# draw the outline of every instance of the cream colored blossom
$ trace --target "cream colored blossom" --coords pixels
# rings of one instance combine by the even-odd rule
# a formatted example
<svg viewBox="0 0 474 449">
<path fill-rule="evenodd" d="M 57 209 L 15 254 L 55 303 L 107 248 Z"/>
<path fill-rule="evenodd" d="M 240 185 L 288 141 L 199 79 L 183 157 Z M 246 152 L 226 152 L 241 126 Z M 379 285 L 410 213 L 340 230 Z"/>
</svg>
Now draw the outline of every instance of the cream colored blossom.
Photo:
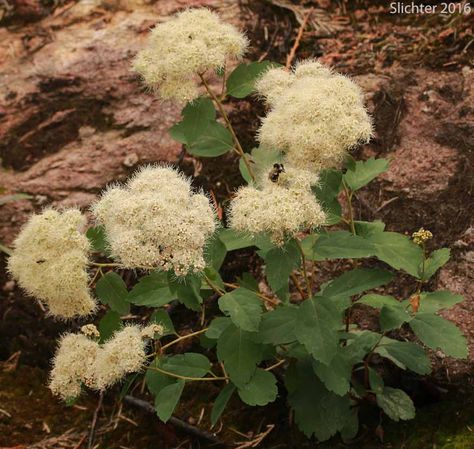
<svg viewBox="0 0 474 449">
<path fill-rule="evenodd" d="M 146 338 L 153 339 L 157 333 L 159 336 L 163 335 L 164 329 L 162 325 L 158 324 L 152 324 L 148 326 L 147 326 L 141 330 L 141 334 L 142 338 Z"/>
<path fill-rule="evenodd" d="M 98 343 L 81 334 L 66 334 L 61 340 L 53 362 L 53 368 L 50 375 L 50 381 L 49 386 L 53 394 L 57 395 L 64 399 L 70 399 L 79 396 L 82 383 L 92 385 L 94 377 L 93 371 L 95 361 L 99 347 Z"/>
<path fill-rule="evenodd" d="M 191 271 L 201 271 L 205 266 L 203 252 L 208 239 L 213 233 L 216 227 L 215 214 L 205 194 L 192 192 L 189 180 L 172 168 L 159 166 L 148 166 L 138 171 L 124 187 L 113 186 L 107 190 L 93 207 L 93 211 L 99 223 L 105 226 L 107 238 L 113 256 L 128 268 L 142 268 L 172 270 L 179 276 L 184 275 Z"/>
<path fill-rule="evenodd" d="M 359 144 L 369 140 L 372 134 L 372 125 L 363 103 L 363 96 L 358 86 L 347 77 L 334 73 L 329 69 L 316 61 L 310 60 L 298 64 L 293 73 L 288 74 L 284 69 L 272 69 L 265 73 L 256 84 L 260 94 L 265 97 L 271 109 L 264 119 L 258 133 L 258 138 L 263 148 L 278 149 L 284 152 L 286 162 L 298 168 L 315 171 L 340 165 L 347 151 Z"/>
<path fill-rule="evenodd" d="M 72 209 L 61 212 L 49 209 L 40 214 L 32 216 L 15 240 L 13 253 L 8 262 L 8 268 L 12 275 L 27 292 L 47 304 L 50 314 L 65 318 L 70 318 L 89 314 L 94 311 L 96 304 L 89 292 L 87 268 L 90 245 L 86 236 L 78 230 L 85 225 L 85 219 L 77 209 Z"/>
<path fill-rule="evenodd" d="M 99 390 L 104 390 L 120 380 L 127 374 L 140 371 L 146 361 L 145 344 L 142 338 L 142 329 L 138 326 L 130 325 L 116 332 L 100 349 L 97 353 L 93 368 L 94 378 L 94 383 L 93 387 Z"/>
<path fill-rule="evenodd" d="M 230 224 L 233 229 L 255 235 L 262 233 L 268 233 L 275 244 L 282 245 L 287 237 L 291 237 L 303 229 L 316 227 L 325 224 L 325 215 L 311 190 L 311 186 L 317 183 L 317 177 L 314 173 L 287 167 L 284 172 L 280 174 L 277 181 L 273 182 L 267 177 L 261 179 L 259 187 L 249 186 L 240 188 L 231 203 L 230 212 Z"/>
<path fill-rule="evenodd" d="M 81 327 L 81 332 L 86 336 L 90 338 L 99 338 L 100 336 L 99 330 L 97 328 L 94 324 L 88 324 Z"/>
<path fill-rule="evenodd" d="M 147 47 L 138 53 L 133 63 L 133 69 L 140 74 L 148 87 L 158 92 L 163 99 L 172 98 L 182 101 L 191 101 L 199 95 L 195 75 L 224 67 L 228 58 L 240 58 L 246 50 L 248 42 L 245 36 L 234 27 L 221 21 L 218 15 L 205 8 L 199 9 L 189 9 L 179 13 L 169 20 L 158 24 L 152 29 Z"/>
</svg>

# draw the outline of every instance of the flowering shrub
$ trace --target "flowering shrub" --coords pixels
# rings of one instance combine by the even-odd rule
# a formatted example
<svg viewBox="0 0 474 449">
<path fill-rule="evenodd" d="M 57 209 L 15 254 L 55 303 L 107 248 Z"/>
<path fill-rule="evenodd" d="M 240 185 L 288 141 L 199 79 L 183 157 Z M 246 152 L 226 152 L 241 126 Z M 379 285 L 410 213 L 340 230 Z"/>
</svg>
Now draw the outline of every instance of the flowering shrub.
<svg viewBox="0 0 474 449">
<path fill-rule="evenodd" d="M 209 381 L 223 386 L 214 402 L 209 419 L 215 425 L 234 393 L 247 405 L 263 406 L 274 401 L 280 391 L 293 411 L 297 425 L 309 437 L 325 440 L 339 432 L 346 441 L 358 433 L 358 411 L 361 404 L 375 402 L 388 417 L 396 421 L 412 419 L 416 413 L 411 399 L 404 391 L 385 384 L 379 362 L 381 358 L 398 367 L 422 375 L 430 374 L 431 364 L 426 347 L 459 358 L 467 357 L 466 339 L 455 325 L 437 314 L 463 299 L 447 291 L 426 291 L 427 281 L 449 260 L 450 249 L 444 248 L 428 253 L 426 245 L 432 233 L 422 229 L 410 237 L 386 230 L 382 222 L 355 221 L 351 202 L 354 194 L 388 168 L 388 160 L 354 161 L 347 152 L 371 137 L 372 127 L 359 88 L 348 78 L 313 60 L 300 62 L 291 72 L 265 61 L 238 65 L 227 77 L 225 61 L 242 56 L 248 39 L 209 10 L 188 10 L 152 29 L 149 46 L 135 57 L 134 67 L 151 89 L 162 97 L 187 101 L 180 120 L 169 133 L 196 157 L 214 157 L 233 151 L 240 157 L 239 169 L 246 184 L 234 194 L 227 212 L 227 219 L 219 221 L 214 207 L 205 193 L 192 191 L 191 181 L 170 166 L 151 166 L 140 169 L 125 185 L 111 185 L 91 208 L 97 224 L 84 231 L 85 219 L 78 210 L 57 211 L 49 209 L 31 219 L 18 236 L 8 267 L 21 286 L 48 306 L 50 314 L 62 318 L 82 317 L 90 321 L 96 308 L 93 296 L 108 310 L 97 326 L 85 324 L 79 334 L 68 333 L 61 338 L 51 373 L 50 389 L 67 401 L 79 396 L 82 387 L 103 391 L 133 373 L 144 373 L 147 387 L 154 396 L 156 413 L 165 422 L 170 418 L 188 382 Z M 261 146 L 245 152 L 221 103 L 228 97 L 243 98 L 257 92 L 270 107 L 258 133 Z M 241 248 L 254 248 L 263 262 L 269 291 L 262 292 L 257 281 L 248 272 L 235 279 L 223 279 L 219 272 L 228 253 Z M 175 300 L 200 315 L 201 327 L 188 334 L 178 335 L 166 307 Z M 355 267 L 316 288 L 316 262 L 331 259 L 351 259 Z M 382 293 L 398 270 L 413 277 L 413 291 L 409 297 L 398 298 Z M 373 330 L 361 329 L 351 317 L 353 308 L 373 308 L 379 311 L 379 327 Z M 154 309 L 146 326 L 124 325 L 121 318 L 129 313 L 131 306 Z M 177 342 L 198 337 L 202 348 L 199 352 L 174 353 Z M 136 269 L 141 277 L 130 289 L 115 270 Z M 358 259 L 376 258 L 384 268 L 362 268 Z M 206 305 L 217 301 L 221 314 L 215 317 L 206 316 Z M 212 77 L 218 77 L 224 90 L 218 93 L 210 86 Z M 403 327 L 414 338 L 402 339 L 397 331 Z M 348 214 L 343 214 L 339 198 L 345 196 Z M 295 291 L 290 295 L 290 279 Z M 88 290 L 95 285 L 95 296 Z"/>
</svg>

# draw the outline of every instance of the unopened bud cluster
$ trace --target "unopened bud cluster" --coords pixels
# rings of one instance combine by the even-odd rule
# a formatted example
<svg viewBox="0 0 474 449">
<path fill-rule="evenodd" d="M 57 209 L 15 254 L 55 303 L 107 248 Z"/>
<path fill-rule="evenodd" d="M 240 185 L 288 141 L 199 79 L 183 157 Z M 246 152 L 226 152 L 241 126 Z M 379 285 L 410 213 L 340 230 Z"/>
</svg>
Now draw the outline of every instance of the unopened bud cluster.
<svg viewBox="0 0 474 449">
<path fill-rule="evenodd" d="M 412 238 L 414 243 L 420 246 L 424 245 L 425 242 L 429 240 L 433 237 L 433 234 L 428 230 L 423 229 L 425 228 L 420 228 L 420 229 L 412 234 Z"/>
</svg>

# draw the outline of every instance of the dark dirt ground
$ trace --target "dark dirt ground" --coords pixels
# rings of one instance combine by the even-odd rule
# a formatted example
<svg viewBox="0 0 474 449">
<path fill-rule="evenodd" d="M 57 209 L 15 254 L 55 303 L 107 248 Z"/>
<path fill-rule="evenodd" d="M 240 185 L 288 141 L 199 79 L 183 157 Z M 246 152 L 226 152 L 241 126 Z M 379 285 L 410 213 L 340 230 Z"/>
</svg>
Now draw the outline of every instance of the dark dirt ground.
<svg viewBox="0 0 474 449">
<path fill-rule="evenodd" d="M 129 61 L 144 43 L 149 26 L 178 9 L 190 5 L 207 5 L 217 9 L 226 19 L 247 30 L 252 43 L 249 59 L 268 59 L 283 63 L 293 44 L 301 20 L 310 7 L 314 8 L 296 57 L 319 57 L 340 71 L 354 76 L 367 93 L 367 101 L 376 123 L 376 136 L 371 143 L 356 152 L 355 157 L 392 157 L 391 169 L 359 194 L 355 203 L 359 219 L 383 219 L 388 229 L 409 234 L 423 226 L 433 231 L 432 249 L 442 246 L 452 247 L 452 259 L 431 282 L 430 288 L 446 288 L 463 295 L 466 300 L 443 314 L 459 325 L 470 341 L 470 360 L 456 361 L 432 353 L 436 369 L 430 378 L 412 378 L 387 367 L 395 382 L 410 392 L 419 408 L 417 420 L 403 424 L 382 423 L 370 407 L 365 411 L 366 422 L 352 448 L 456 449 L 474 448 L 473 376 L 474 356 L 474 144 L 473 140 L 474 116 L 474 44 L 472 15 L 389 15 L 386 1 L 302 1 L 169 0 L 153 1 L 127 0 L 0 0 L 0 187 L 3 193 L 27 192 L 33 198 L 0 205 L 0 242 L 9 245 L 29 214 L 49 204 L 87 206 L 108 182 L 124 178 L 140 164 L 154 161 L 178 162 L 181 149 L 167 134 L 167 129 L 179 118 L 179 107 L 158 101 L 144 91 L 129 69 Z M 5 260 L 0 254 L 0 447 L 82 448 L 87 446 L 87 431 L 98 398 L 85 394 L 74 407 L 66 407 L 51 396 L 45 386 L 49 362 L 57 337 L 69 326 L 46 317 L 40 307 L 22 293 L 4 272 Z M 118 403 L 110 392 L 100 413 L 97 440 L 101 448 L 200 447 L 198 441 L 151 416 Z M 234 399 L 216 433 L 233 447 L 249 442 L 270 425 L 276 425 L 258 447 L 284 448 L 316 447 L 293 429 L 281 398 L 273 407 L 250 410 Z M 212 189 L 222 204 L 240 182 L 235 159 L 226 155 L 213 161 L 200 161 L 185 155 L 180 168 L 196 177 L 196 184 Z M 216 390 L 190 387 L 175 416 L 208 430 L 209 412 Z M 230 102 L 228 107 L 243 143 L 249 149 L 254 142 L 254 133 L 265 109 L 255 100 Z M 318 270 L 321 283 L 343 270 L 346 262 L 323 264 Z M 245 268 L 246 254 L 237 254 L 225 263 L 228 276 Z M 414 286 L 402 275 L 393 284 L 393 294 L 405 298 Z M 366 310 L 356 310 L 355 320 L 370 327 L 375 317 Z M 184 331 L 189 324 L 181 309 L 177 309 Z M 319 447 L 346 447 L 335 440 Z M 253 271 L 260 271 L 255 257 Z M 133 393 L 141 396 L 140 384 Z"/>
</svg>

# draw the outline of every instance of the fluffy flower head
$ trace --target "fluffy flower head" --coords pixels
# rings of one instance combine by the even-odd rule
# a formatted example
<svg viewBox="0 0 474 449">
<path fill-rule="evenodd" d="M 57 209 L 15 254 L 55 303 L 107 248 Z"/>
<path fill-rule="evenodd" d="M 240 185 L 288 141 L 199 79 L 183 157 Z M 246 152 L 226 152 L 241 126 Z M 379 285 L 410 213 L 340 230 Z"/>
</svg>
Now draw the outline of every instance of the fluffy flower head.
<svg viewBox="0 0 474 449">
<path fill-rule="evenodd" d="M 133 69 L 142 76 L 146 85 L 154 90 L 158 90 L 162 98 L 173 98 L 183 101 L 190 101 L 198 96 L 197 86 L 194 80 L 196 74 L 223 67 L 228 58 L 240 58 L 245 51 L 248 44 L 246 37 L 230 24 L 223 23 L 217 14 L 205 8 L 198 9 L 188 9 L 176 15 L 168 21 L 156 25 L 151 32 L 147 48 L 138 53 L 133 64 Z"/>
<path fill-rule="evenodd" d="M 136 173 L 124 187 L 114 186 L 108 189 L 94 206 L 93 211 L 99 222 L 105 226 L 108 241 L 113 255 L 128 268 L 139 267 L 153 269 L 173 270 L 178 276 L 185 275 L 190 271 L 200 271 L 206 266 L 203 256 L 204 248 L 208 239 L 214 232 L 216 225 L 214 211 L 205 195 L 201 193 L 192 193 L 189 180 L 171 168 L 158 166 L 148 166 Z"/>
<path fill-rule="evenodd" d="M 8 268 L 13 276 L 28 293 L 46 303 L 51 314 L 65 318 L 89 314 L 95 309 L 96 305 L 89 292 L 87 268 L 90 245 L 86 236 L 78 230 L 85 224 L 85 219 L 77 209 L 66 210 L 62 213 L 52 209 L 47 209 L 41 214 L 32 216 L 28 222 L 21 231 L 14 243 L 14 251 L 8 262 Z"/>
<path fill-rule="evenodd" d="M 142 329 L 138 326 L 132 325 L 125 327 L 113 335 L 113 337 L 104 344 L 97 353 L 93 366 L 94 378 L 94 383 L 93 387 L 99 390 L 103 390 L 120 380 L 127 374 L 140 371 L 146 359 L 145 344 L 142 338 Z"/>
<path fill-rule="evenodd" d="M 259 130 L 259 139 L 263 148 L 279 149 L 285 153 L 287 163 L 299 168 L 314 171 L 339 165 L 345 156 L 346 152 L 360 143 L 368 141 L 372 134 L 372 125 L 363 103 L 363 96 L 358 86 L 347 77 L 334 73 L 328 68 L 316 61 L 310 60 L 297 65 L 293 73 L 288 73 L 282 68 L 269 70 L 257 81 L 257 90 L 264 97 L 271 108 Z"/>
<path fill-rule="evenodd" d="M 76 398 L 80 394 L 82 383 L 89 385 L 93 384 L 94 375 L 93 372 L 94 364 L 99 348 L 98 343 L 90 339 L 85 334 L 65 334 L 61 340 L 53 362 L 53 368 L 50 374 L 50 381 L 49 386 L 53 394 L 57 395 L 64 399 Z"/>
<path fill-rule="evenodd" d="M 276 181 L 266 178 L 261 178 L 259 188 L 250 185 L 239 189 L 231 204 L 230 211 L 230 221 L 231 227 L 238 231 L 245 232 L 255 235 L 262 233 L 269 233 L 274 243 L 282 246 L 286 237 L 293 236 L 301 230 L 322 225 L 325 221 L 325 215 L 311 190 L 311 186 L 317 183 L 317 176 L 311 172 L 288 167 L 281 173 Z"/>
</svg>

